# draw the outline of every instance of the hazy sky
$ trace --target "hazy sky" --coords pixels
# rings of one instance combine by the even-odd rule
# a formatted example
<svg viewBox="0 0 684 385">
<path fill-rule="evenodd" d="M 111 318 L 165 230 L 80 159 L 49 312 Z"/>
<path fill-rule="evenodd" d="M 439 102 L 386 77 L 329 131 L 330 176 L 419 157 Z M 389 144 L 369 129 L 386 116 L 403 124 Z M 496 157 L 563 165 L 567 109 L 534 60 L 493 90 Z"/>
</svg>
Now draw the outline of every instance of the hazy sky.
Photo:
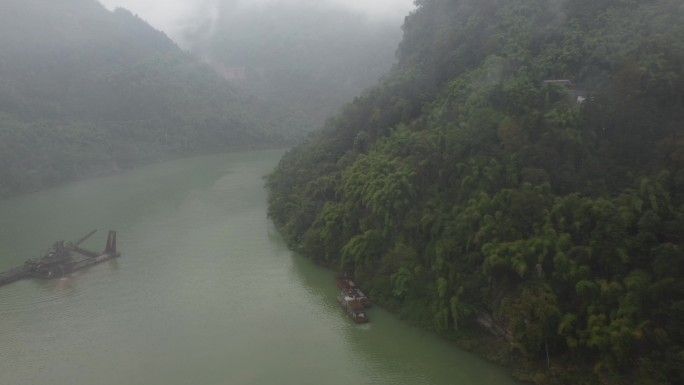
<svg viewBox="0 0 684 385">
<path fill-rule="evenodd" d="M 98 0 L 110 9 L 118 7 L 125 8 L 138 15 L 156 28 L 163 30 L 172 38 L 176 39 L 182 36 L 184 27 L 192 20 L 212 19 L 217 13 L 219 3 L 228 4 L 235 7 L 258 6 L 275 3 L 285 4 L 298 2 L 318 6 L 338 6 L 356 11 L 373 18 L 380 18 L 394 20 L 400 24 L 404 17 L 414 8 L 413 0 Z"/>
</svg>

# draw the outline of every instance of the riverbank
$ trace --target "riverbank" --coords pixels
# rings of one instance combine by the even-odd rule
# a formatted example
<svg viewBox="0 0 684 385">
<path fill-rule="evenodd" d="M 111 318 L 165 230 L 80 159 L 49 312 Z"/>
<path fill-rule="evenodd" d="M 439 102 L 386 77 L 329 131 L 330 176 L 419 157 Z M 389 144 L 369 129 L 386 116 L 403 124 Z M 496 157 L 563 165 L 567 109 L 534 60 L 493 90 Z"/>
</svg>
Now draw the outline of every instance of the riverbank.
<svg viewBox="0 0 684 385">
<path fill-rule="evenodd" d="M 104 163 L 75 165 L 71 173 L 55 177 L 41 175 L 41 171 L 34 170 L 26 173 L 31 175 L 33 179 L 24 181 L 21 185 L 7 186 L 0 180 L 0 200 L 16 197 L 66 185 L 91 179 L 108 177 L 143 167 L 161 163 L 206 156 L 214 156 L 222 154 L 235 154 L 259 151 L 285 151 L 288 147 L 277 145 L 261 145 L 238 149 L 230 149 L 223 151 L 210 151 L 182 152 L 178 153 L 161 151 L 157 149 L 150 149 L 144 156 L 140 155 L 125 160 L 110 160 Z"/>
<path fill-rule="evenodd" d="M 514 344 L 502 337 L 494 334 L 478 323 L 475 318 L 463 324 L 459 330 L 440 331 L 435 328 L 426 320 L 419 317 L 412 317 L 413 312 L 409 306 L 405 307 L 397 306 L 397 301 L 384 301 L 381 296 L 374 296 L 371 289 L 369 296 L 374 305 L 390 312 L 408 325 L 430 333 L 462 350 L 476 355 L 489 362 L 507 370 L 513 378 L 526 384 L 545 385 L 596 384 L 591 366 L 581 366 L 555 357 L 550 359 L 549 366 L 543 357 L 536 361 L 527 360 Z M 301 248 L 294 244 L 288 246 L 302 255 L 308 262 L 336 274 L 340 271 L 335 267 L 303 254 Z M 607 380 L 607 384 L 624 384 L 618 380 Z M 369 288 L 359 285 L 368 292 Z"/>
<path fill-rule="evenodd" d="M 0 384 L 102 385 L 276 384 L 289 385 L 318 384 L 339 385 L 380 383 L 398 385 L 520 385 L 503 370 L 421 329 L 413 328 L 381 308 L 373 309 L 373 323 L 358 326 L 345 316 L 335 298 L 334 274 L 292 253 L 265 214 L 267 198 L 263 178 L 280 160 L 283 151 L 257 151 L 192 158 L 154 164 L 106 177 L 91 179 L 0 201 L 0 267 L 11 267 L 39 254 L 56 239 L 73 239 L 89 228 L 117 228 L 120 257 L 59 280 L 24 280 L 0 288 L 0 344 Z M 95 239 L 83 247 L 102 247 Z"/>
</svg>

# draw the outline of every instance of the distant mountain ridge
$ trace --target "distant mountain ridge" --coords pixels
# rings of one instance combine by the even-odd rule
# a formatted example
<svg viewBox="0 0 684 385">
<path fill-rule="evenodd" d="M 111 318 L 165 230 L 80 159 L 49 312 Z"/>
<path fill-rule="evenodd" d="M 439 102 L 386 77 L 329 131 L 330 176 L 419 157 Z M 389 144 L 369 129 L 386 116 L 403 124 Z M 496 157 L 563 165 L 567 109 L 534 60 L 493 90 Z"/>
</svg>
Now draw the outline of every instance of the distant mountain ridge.
<svg viewBox="0 0 684 385">
<path fill-rule="evenodd" d="M 352 11 L 346 7 L 323 1 L 319 4 L 291 1 L 274 1 L 263 4 L 246 2 L 236 6 L 229 1 L 218 1 L 216 15 L 209 25 L 199 22 L 195 29 L 188 29 L 183 40 L 190 50 L 198 54 L 236 84 L 265 99 L 303 112 L 302 122 L 309 131 L 319 128 L 345 104 L 374 84 L 387 72 L 396 61 L 394 54 L 401 37 L 400 21 L 376 18 Z"/>
<path fill-rule="evenodd" d="M 262 100 L 232 87 L 208 66 L 182 50 L 166 36 L 129 12 L 121 9 L 110 12 L 95 0 L 5 0 L 0 5 L 0 158 L 0 196 L 34 190 L 60 182 L 159 159 L 204 152 L 288 145 L 302 136 L 296 114 L 272 107 Z"/>
</svg>

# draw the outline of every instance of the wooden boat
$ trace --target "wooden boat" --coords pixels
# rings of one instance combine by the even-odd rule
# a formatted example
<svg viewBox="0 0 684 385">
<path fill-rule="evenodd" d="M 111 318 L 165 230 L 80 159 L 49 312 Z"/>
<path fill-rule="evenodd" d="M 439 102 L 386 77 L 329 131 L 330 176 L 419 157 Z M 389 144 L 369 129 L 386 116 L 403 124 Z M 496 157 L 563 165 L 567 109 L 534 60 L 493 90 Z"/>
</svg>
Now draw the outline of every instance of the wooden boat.
<svg viewBox="0 0 684 385">
<path fill-rule="evenodd" d="M 351 319 L 355 322 L 360 324 L 369 322 L 370 320 L 366 312 L 364 306 L 360 300 L 346 294 L 343 292 L 338 296 L 338 300 L 345 311 Z"/>
<path fill-rule="evenodd" d="M 343 293 L 356 299 L 360 301 L 365 308 L 368 308 L 372 306 L 370 299 L 358 288 L 352 280 L 344 275 L 336 277 L 336 282 L 337 286 L 341 289 Z"/>
</svg>

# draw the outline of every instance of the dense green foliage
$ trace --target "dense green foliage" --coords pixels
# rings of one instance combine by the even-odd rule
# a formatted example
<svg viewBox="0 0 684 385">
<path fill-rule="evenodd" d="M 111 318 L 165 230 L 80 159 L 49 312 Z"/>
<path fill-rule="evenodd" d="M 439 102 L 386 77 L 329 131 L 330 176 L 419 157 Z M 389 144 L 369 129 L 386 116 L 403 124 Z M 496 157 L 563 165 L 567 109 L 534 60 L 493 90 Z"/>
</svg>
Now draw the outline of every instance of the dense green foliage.
<svg viewBox="0 0 684 385">
<path fill-rule="evenodd" d="M 680 0 L 564 0 L 419 0 L 419 8 L 406 19 L 397 68 L 382 85 L 359 97 L 323 130 L 287 154 L 270 177 L 270 214 L 292 246 L 312 259 L 352 274 L 377 302 L 422 325 L 452 337 L 469 330 L 487 329 L 508 341 L 511 355 L 523 358 L 539 383 L 662 384 L 684 383 L 684 93 L 684 8 Z M 573 88 L 544 80 L 571 79 Z"/>
<path fill-rule="evenodd" d="M 201 152 L 283 145 L 293 141 L 301 130 L 294 128 L 294 119 L 231 87 L 210 68 L 180 49 L 163 34 L 124 10 L 110 12 L 94 0 L 3 0 L 0 6 L 0 160 L 0 196 L 35 190 L 61 181 L 98 174 L 158 159 Z"/>
</svg>

